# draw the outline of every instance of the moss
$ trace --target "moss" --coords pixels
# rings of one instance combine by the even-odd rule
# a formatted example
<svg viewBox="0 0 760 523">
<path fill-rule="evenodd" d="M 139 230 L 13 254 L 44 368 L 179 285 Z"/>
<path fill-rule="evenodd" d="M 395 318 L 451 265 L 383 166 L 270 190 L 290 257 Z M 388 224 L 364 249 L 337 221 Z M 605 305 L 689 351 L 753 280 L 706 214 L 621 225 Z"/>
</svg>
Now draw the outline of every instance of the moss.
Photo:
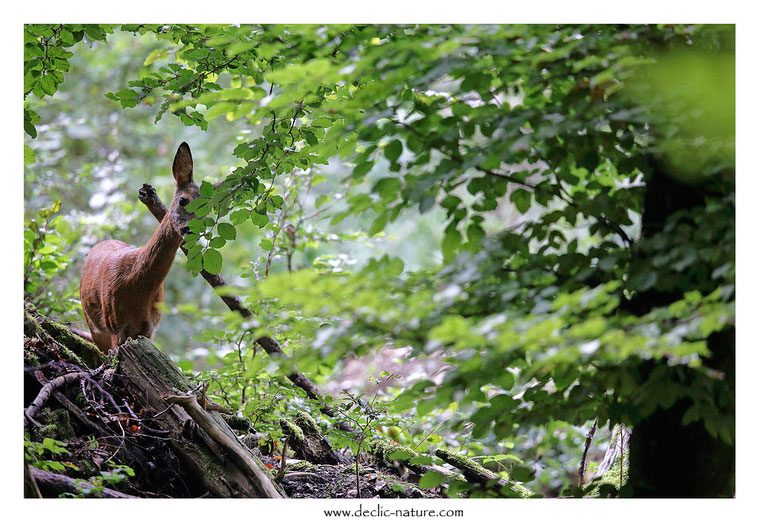
<svg viewBox="0 0 760 523">
<path fill-rule="evenodd" d="M 465 478 L 473 471 L 486 477 L 490 477 L 499 478 L 499 476 L 493 472 L 486 469 L 476 462 L 470 459 L 452 452 L 444 448 L 439 448 L 434 452 L 438 457 L 448 463 L 466 473 Z M 509 488 L 513 491 L 519 494 L 520 498 L 529 498 L 537 496 L 532 490 L 518 483 L 511 481 L 507 481 Z"/>
<path fill-rule="evenodd" d="M 66 326 L 57 322 L 47 319 L 42 319 L 41 324 L 42 328 L 56 340 L 63 345 L 92 368 L 99 367 L 104 361 L 104 357 L 101 351 L 92 343 L 72 333 L 70 329 Z"/>
<path fill-rule="evenodd" d="M 290 464 L 286 465 L 288 471 L 311 472 L 319 471 L 319 467 L 307 461 L 303 460 L 304 461 L 300 461 Z"/>
<path fill-rule="evenodd" d="M 24 332 L 26 337 L 38 337 L 43 339 L 48 336 L 58 342 L 55 348 L 63 358 L 81 367 L 95 368 L 104 362 L 104 356 L 95 345 L 73 334 L 67 326 L 41 316 L 33 305 L 25 302 L 24 309 Z"/>
<path fill-rule="evenodd" d="M 339 470 L 339 473 L 351 474 L 356 475 L 356 463 L 352 462 L 341 466 Z M 359 466 L 359 475 L 364 475 L 370 472 L 364 468 L 360 463 Z"/>
<path fill-rule="evenodd" d="M 292 437 L 300 442 L 304 440 L 304 434 L 301 428 L 289 421 L 285 419 L 280 419 L 279 422 L 282 429 L 284 433 L 288 438 Z"/>
<path fill-rule="evenodd" d="M 373 440 L 368 445 L 368 449 L 379 462 L 391 465 L 395 462 L 404 464 L 408 464 L 411 459 L 418 456 L 417 452 L 407 446 L 387 443 L 381 440 Z M 402 452 L 408 455 L 405 457 L 391 459 L 390 456 L 398 452 Z"/>
<path fill-rule="evenodd" d="M 248 419 L 234 415 L 223 413 L 222 412 L 221 416 L 233 430 L 244 432 L 250 432 L 252 427 L 250 422 Z"/>
<path fill-rule="evenodd" d="M 51 410 L 50 408 L 45 408 L 40 413 L 37 418 L 42 425 L 39 429 L 39 435 L 43 438 L 47 437 L 61 441 L 69 441 L 75 438 L 75 433 L 71 425 L 69 413 L 64 409 Z"/>
<path fill-rule="evenodd" d="M 294 416 L 294 423 L 305 432 L 309 434 L 322 435 L 321 429 L 317 423 L 307 412 L 303 411 L 298 411 Z"/>
<path fill-rule="evenodd" d="M 521 498 L 528 498 L 537 497 L 536 493 L 530 489 L 518 483 L 510 482 L 510 487 L 515 491 L 519 493 Z"/>
<path fill-rule="evenodd" d="M 602 487 L 608 485 L 617 491 L 621 490 L 621 465 L 622 467 L 622 486 L 625 486 L 628 481 L 629 469 L 629 453 L 627 448 L 623 455 L 623 461 L 622 466 L 619 455 L 610 467 L 605 474 L 589 483 L 584 489 L 584 496 L 595 497 L 600 496 Z"/>
<path fill-rule="evenodd" d="M 38 355 L 33 351 L 33 347 L 29 347 L 28 350 L 25 343 L 25 349 L 26 349 L 24 354 L 27 365 L 35 368 L 40 366 L 40 361 Z"/>
<path fill-rule="evenodd" d="M 41 326 L 39 324 L 29 311 L 29 309 L 25 304 L 24 319 L 24 332 L 25 336 L 31 338 L 39 335 L 42 330 Z"/>
<path fill-rule="evenodd" d="M 495 476 L 494 473 L 486 469 L 474 461 L 465 457 L 461 456 L 443 448 L 435 449 L 435 453 L 438 457 L 463 471 L 469 470 L 473 470 L 481 474 L 488 476 Z"/>
</svg>

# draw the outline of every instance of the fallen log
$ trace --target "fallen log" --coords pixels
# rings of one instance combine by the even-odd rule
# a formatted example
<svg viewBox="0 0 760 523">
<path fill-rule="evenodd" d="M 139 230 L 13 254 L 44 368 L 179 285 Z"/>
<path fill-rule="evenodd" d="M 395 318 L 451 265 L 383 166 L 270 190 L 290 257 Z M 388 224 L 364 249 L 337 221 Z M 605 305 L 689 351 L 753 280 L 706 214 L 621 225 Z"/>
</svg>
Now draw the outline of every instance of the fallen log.
<svg viewBox="0 0 760 523">
<path fill-rule="evenodd" d="M 435 455 L 445 462 L 460 470 L 467 481 L 485 486 L 497 486 L 503 490 L 509 489 L 520 497 L 530 497 L 535 493 L 523 486 L 507 480 L 488 470 L 473 461 L 469 459 L 458 455 L 444 448 L 439 448 L 435 450 Z"/>
<path fill-rule="evenodd" d="M 112 489 L 106 488 L 100 489 L 88 481 L 82 480 L 78 480 L 59 474 L 57 474 L 32 467 L 28 467 L 31 476 L 39 489 L 42 497 L 59 497 L 61 493 L 82 494 L 86 497 L 107 498 L 135 498 L 135 497 Z"/>
<path fill-rule="evenodd" d="M 211 497 L 287 497 L 281 487 L 275 484 L 262 463 L 242 444 L 218 411 L 211 412 L 200 409 L 195 396 L 178 396 L 177 391 L 190 391 L 193 387 L 169 357 L 161 352 L 148 339 L 140 337 L 137 341 L 130 339 L 115 350 L 118 363 L 116 377 L 122 385 L 145 410 L 155 413 L 151 420 L 165 435 L 165 439 L 183 463 L 201 483 Z"/>
</svg>

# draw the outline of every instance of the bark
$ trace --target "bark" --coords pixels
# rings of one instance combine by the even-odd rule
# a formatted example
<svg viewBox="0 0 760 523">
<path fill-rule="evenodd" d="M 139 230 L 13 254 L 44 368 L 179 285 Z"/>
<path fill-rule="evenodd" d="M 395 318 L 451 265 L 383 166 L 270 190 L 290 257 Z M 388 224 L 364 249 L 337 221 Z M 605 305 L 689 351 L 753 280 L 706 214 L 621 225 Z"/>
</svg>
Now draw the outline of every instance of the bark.
<svg viewBox="0 0 760 523">
<path fill-rule="evenodd" d="M 455 454 L 447 449 L 439 448 L 435 450 L 436 456 L 461 471 L 467 481 L 471 483 L 491 487 L 496 486 L 503 492 L 511 491 L 515 496 L 526 498 L 535 495 L 532 491 L 525 487 L 507 480 L 486 469 L 469 459 Z"/>
<path fill-rule="evenodd" d="M 612 466 L 621 454 L 624 456 L 629 447 L 629 443 L 631 432 L 625 425 L 619 424 L 613 430 L 613 434 L 606 452 L 596 471 L 595 478 L 601 478 Z"/>
<path fill-rule="evenodd" d="M 287 438 L 287 443 L 294 452 L 296 458 L 319 464 L 346 464 L 351 461 L 348 457 L 335 451 L 314 421 L 308 415 L 300 414 L 295 417 L 293 422 L 280 418 L 280 425 Z"/>
</svg>

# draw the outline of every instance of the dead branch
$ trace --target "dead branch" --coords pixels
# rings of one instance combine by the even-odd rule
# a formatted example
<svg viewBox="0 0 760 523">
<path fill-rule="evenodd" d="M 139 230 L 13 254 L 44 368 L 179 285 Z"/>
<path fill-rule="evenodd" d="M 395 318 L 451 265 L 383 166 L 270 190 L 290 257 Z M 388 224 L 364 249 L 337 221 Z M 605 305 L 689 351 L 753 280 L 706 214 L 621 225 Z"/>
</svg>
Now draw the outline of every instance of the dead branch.
<svg viewBox="0 0 760 523">
<path fill-rule="evenodd" d="M 585 481 L 586 463 L 587 454 L 591 443 L 595 434 L 597 427 L 597 420 L 594 420 L 593 426 L 588 433 L 587 433 L 583 452 L 579 468 L 579 486 L 583 487 Z"/>
<path fill-rule="evenodd" d="M 55 390 L 67 384 L 87 378 L 101 371 L 102 367 L 93 371 L 86 371 L 74 372 L 63 375 L 53 379 L 45 384 L 40 391 L 37 396 L 25 411 L 25 420 L 34 418 L 39 412 Z"/>
</svg>

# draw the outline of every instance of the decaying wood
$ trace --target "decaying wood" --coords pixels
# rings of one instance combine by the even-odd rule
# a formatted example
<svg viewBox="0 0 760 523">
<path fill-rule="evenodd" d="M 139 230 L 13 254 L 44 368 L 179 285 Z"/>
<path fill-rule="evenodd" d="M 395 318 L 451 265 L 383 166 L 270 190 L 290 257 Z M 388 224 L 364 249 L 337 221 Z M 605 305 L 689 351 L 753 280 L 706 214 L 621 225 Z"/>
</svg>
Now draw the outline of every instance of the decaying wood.
<svg viewBox="0 0 760 523">
<path fill-rule="evenodd" d="M 600 463 L 594 478 L 600 478 L 608 471 L 618 457 L 626 452 L 631 434 L 631 430 L 624 425 L 620 424 L 614 427 L 612 436 L 607 450 L 604 457 Z"/>
<path fill-rule="evenodd" d="M 62 357 L 83 368 L 89 367 L 94 368 L 103 364 L 105 360 L 103 355 L 95 345 L 73 334 L 68 326 L 52 321 L 39 313 L 31 303 L 24 302 L 24 335 L 29 338 L 36 337 L 43 341 L 50 348 L 54 348 Z"/>
<path fill-rule="evenodd" d="M 53 473 L 32 467 L 28 467 L 33 479 L 39 487 L 40 497 L 57 497 L 62 493 L 68 493 L 77 494 L 81 493 L 81 489 L 94 489 L 95 485 L 83 480 L 76 480 L 60 474 Z M 136 497 L 108 488 L 103 488 L 102 491 L 93 491 L 84 497 L 117 498 L 134 498 Z"/>
<path fill-rule="evenodd" d="M 151 185 L 144 183 L 138 194 L 139 199 L 160 223 L 167 212 L 167 208 Z M 297 386 L 303 390 L 308 397 L 321 402 L 322 396 L 312 382 L 303 374 L 294 369 L 286 376 Z M 266 335 L 255 340 L 269 355 L 275 358 L 287 367 L 287 357 L 276 340 Z M 221 294 L 221 298 L 230 310 L 238 312 L 245 318 L 251 317 L 252 313 L 243 303 L 239 297 L 227 291 Z M 202 269 L 200 274 L 212 287 L 217 288 L 226 287 L 227 283 L 221 275 L 213 275 Z M 335 417 L 334 411 L 326 406 L 321 409 L 328 416 Z M 181 250 L 187 255 L 187 251 L 182 245 Z"/>
<path fill-rule="evenodd" d="M 474 483 L 485 485 L 493 485 L 503 488 L 507 488 L 521 497 L 526 497 L 529 492 L 524 487 L 520 488 L 513 483 L 508 481 L 501 477 L 466 458 L 457 455 L 445 449 L 439 448 L 434 452 L 440 459 L 460 470 L 467 481 Z"/>
<path fill-rule="evenodd" d="M 116 354 L 118 361 L 116 376 L 140 405 L 156 414 L 153 421 L 163 433 L 174 451 L 187 467 L 202 483 L 211 497 L 286 497 L 281 488 L 273 483 L 264 466 L 237 438 L 220 413 L 205 411 L 198 406 L 196 396 L 183 396 L 179 400 L 176 391 L 188 391 L 193 387 L 169 357 L 161 352 L 145 337 L 136 341 L 130 340 L 118 347 Z"/>
<path fill-rule="evenodd" d="M 294 417 L 293 422 L 283 419 L 278 420 L 282 429 L 287 438 L 287 442 L 293 450 L 296 457 L 317 464 L 346 464 L 351 461 L 348 457 L 334 450 L 313 419 L 307 413 L 299 413 Z"/>
<path fill-rule="evenodd" d="M 389 443 L 383 440 L 377 439 L 370 442 L 367 446 L 368 450 L 378 464 L 387 468 L 406 468 L 410 470 L 420 477 L 430 471 L 434 471 L 452 479 L 464 480 L 464 477 L 445 468 L 434 464 L 428 465 L 423 465 L 412 461 L 420 455 L 414 449 L 394 443 Z"/>
<path fill-rule="evenodd" d="M 39 487 L 31 472 L 29 465 L 25 461 L 24 466 L 24 498 L 41 498 L 43 497 L 39 489 Z"/>
<path fill-rule="evenodd" d="M 264 497 L 277 498 L 287 497 L 278 490 L 261 462 L 244 446 L 238 441 L 236 437 L 225 432 L 209 412 L 201 408 L 194 394 L 166 396 L 166 401 L 179 405 L 186 411 L 199 426 L 228 452 L 244 472 L 256 478 Z"/>
</svg>

